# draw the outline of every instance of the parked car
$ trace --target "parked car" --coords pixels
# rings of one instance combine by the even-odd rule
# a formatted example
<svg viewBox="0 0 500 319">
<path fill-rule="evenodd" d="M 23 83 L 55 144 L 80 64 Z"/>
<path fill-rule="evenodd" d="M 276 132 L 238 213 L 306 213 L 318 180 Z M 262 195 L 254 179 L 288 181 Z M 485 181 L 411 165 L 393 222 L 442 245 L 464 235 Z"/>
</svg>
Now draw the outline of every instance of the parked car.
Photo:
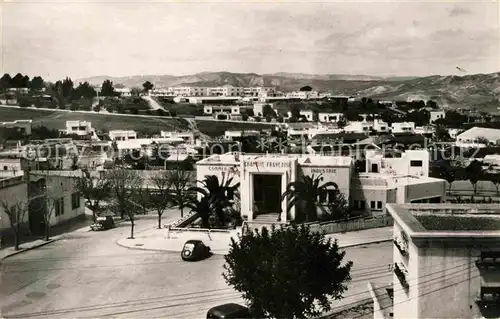
<svg viewBox="0 0 500 319">
<path fill-rule="evenodd" d="M 115 228 L 115 225 L 114 220 L 112 216 L 100 216 L 102 217 L 97 217 L 96 222 L 90 226 L 91 230 L 96 231 L 106 230 L 108 229 Z"/>
<path fill-rule="evenodd" d="M 182 259 L 186 261 L 193 261 L 200 260 L 210 257 L 211 253 L 210 247 L 205 245 L 201 240 L 188 240 L 184 245 L 181 254 Z"/>
<path fill-rule="evenodd" d="M 232 303 L 228 303 L 226 304 L 220 305 L 212 308 L 208 310 L 206 318 L 209 319 L 215 318 L 218 319 L 230 319 L 251 318 L 249 308 L 238 304 Z"/>
</svg>

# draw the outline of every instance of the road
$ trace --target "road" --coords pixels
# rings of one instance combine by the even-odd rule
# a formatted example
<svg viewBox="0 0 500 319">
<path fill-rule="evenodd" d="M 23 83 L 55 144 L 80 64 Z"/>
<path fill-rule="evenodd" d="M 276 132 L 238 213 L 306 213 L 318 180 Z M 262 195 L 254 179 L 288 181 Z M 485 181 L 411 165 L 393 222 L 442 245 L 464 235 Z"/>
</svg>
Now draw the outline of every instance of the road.
<svg viewBox="0 0 500 319">
<path fill-rule="evenodd" d="M 210 307 L 227 302 L 242 302 L 238 294 L 225 284 L 222 277 L 223 256 L 215 255 L 204 261 L 191 263 L 182 261 L 177 253 L 151 251 L 131 250 L 116 245 L 116 240 L 127 237 L 130 231 L 127 223 L 122 223 L 115 229 L 103 232 L 86 232 L 78 231 L 64 235 L 64 239 L 42 247 L 8 258 L 2 262 L 2 315 L 6 318 L 103 318 L 107 317 L 134 318 L 202 318 Z M 392 259 L 392 246 L 388 243 L 355 248 L 348 248 L 346 256 L 355 263 L 352 273 L 353 280 L 344 300 L 335 305 L 339 306 L 352 303 L 369 297 L 366 287 L 366 280 L 388 281 L 393 277 L 387 270 L 387 262 Z M 137 231 L 139 232 L 155 225 L 155 219 L 138 220 Z"/>
<path fill-rule="evenodd" d="M 142 95 L 141 98 L 146 101 L 147 101 L 150 106 L 153 110 L 157 110 L 159 109 L 164 111 L 165 112 L 170 112 L 164 108 L 154 99 L 151 96 L 147 95 Z"/>
</svg>

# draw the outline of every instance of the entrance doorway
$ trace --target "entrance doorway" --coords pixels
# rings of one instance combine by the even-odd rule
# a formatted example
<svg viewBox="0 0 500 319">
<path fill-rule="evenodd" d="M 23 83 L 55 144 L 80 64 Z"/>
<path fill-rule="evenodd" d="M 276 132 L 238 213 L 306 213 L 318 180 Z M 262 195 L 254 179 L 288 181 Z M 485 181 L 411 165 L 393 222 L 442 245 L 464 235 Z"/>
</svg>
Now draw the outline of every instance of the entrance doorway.
<svg viewBox="0 0 500 319">
<path fill-rule="evenodd" d="M 281 190 L 282 174 L 256 174 L 253 178 L 253 187 L 254 211 L 256 215 L 261 214 L 280 213 L 281 209 L 281 202 L 282 188 Z"/>
</svg>

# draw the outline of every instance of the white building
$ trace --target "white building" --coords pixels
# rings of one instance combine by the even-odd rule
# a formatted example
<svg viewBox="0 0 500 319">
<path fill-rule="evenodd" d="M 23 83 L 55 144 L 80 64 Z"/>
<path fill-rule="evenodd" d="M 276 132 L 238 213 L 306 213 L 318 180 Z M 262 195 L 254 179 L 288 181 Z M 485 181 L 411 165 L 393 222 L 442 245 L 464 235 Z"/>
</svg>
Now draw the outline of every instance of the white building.
<svg viewBox="0 0 500 319">
<path fill-rule="evenodd" d="M 287 97 L 291 99 L 305 99 L 303 100 L 310 99 L 316 99 L 321 98 L 320 94 L 316 91 L 293 91 L 295 92 L 290 92 L 286 94 Z"/>
<path fill-rule="evenodd" d="M 137 134 L 135 131 L 131 130 L 113 130 L 109 131 L 109 137 L 111 141 L 125 141 L 133 139 L 137 139 Z"/>
<path fill-rule="evenodd" d="M 387 122 L 382 121 L 384 120 L 378 119 L 374 119 L 373 122 L 373 128 L 376 132 L 381 133 L 386 133 L 390 131 L 390 128 Z"/>
<path fill-rule="evenodd" d="M 87 121 L 71 120 L 70 121 L 66 121 L 66 134 L 72 134 L 80 136 L 93 135 L 94 131 L 92 127 L 91 122 Z"/>
<path fill-rule="evenodd" d="M 179 132 L 167 131 L 161 131 L 159 135 L 163 138 L 171 138 L 176 139 L 174 138 L 179 138 L 183 140 L 187 143 L 190 144 L 195 144 L 196 142 L 196 138 L 194 132 L 190 131 Z"/>
<path fill-rule="evenodd" d="M 367 134 L 371 132 L 374 129 L 373 122 L 361 121 L 351 121 L 353 122 L 349 122 L 349 124 L 344 127 L 344 131 L 347 133 L 363 133 Z"/>
<path fill-rule="evenodd" d="M 500 292 L 500 252 L 499 248 L 500 238 L 500 210 L 498 204 L 408 204 L 398 203 L 387 205 L 387 210 L 394 219 L 393 232 L 392 286 L 379 285 L 368 283 L 368 287 L 374 302 L 373 319 L 388 318 L 500 318 L 499 296 Z"/>
<path fill-rule="evenodd" d="M 32 120 L 14 120 L 16 121 L 4 122 L 0 122 L 0 128 L 14 129 L 24 135 L 31 135 L 32 129 Z"/>
<path fill-rule="evenodd" d="M 224 136 L 224 138 L 228 140 L 232 140 L 235 138 L 251 136 L 256 136 L 256 137 L 260 136 L 260 132 L 255 130 L 243 130 L 245 131 L 239 130 L 226 130 Z"/>
<path fill-rule="evenodd" d="M 434 123 L 436 121 L 440 119 L 444 119 L 446 115 L 445 111 L 441 110 L 437 110 L 433 111 L 430 111 L 430 117 L 429 121 L 430 123 Z"/>
<path fill-rule="evenodd" d="M 264 108 L 267 104 L 268 105 L 272 108 L 272 110 L 276 112 L 275 104 L 271 103 L 254 103 L 253 106 L 253 111 L 255 116 L 257 116 L 262 117 L 264 113 Z"/>
<path fill-rule="evenodd" d="M 295 123 L 286 123 L 285 128 L 287 131 L 287 136 L 290 138 L 307 138 L 311 133 L 315 133 L 319 126 L 315 123 L 302 122 L 299 122 Z"/>
<path fill-rule="evenodd" d="M 214 105 L 205 105 L 204 108 L 204 114 L 208 115 L 212 115 L 220 113 L 224 113 L 234 115 L 241 115 L 240 111 L 241 107 L 240 106 L 224 105 L 212 106 Z"/>
<path fill-rule="evenodd" d="M 353 174 L 354 169 L 352 157 L 340 156 L 334 156 L 278 154 L 250 154 L 228 153 L 221 155 L 214 155 L 203 160 L 197 162 L 197 180 L 203 180 L 206 175 L 215 175 L 220 179 L 233 178 L 233 183 L 240 183 L 241 215 L 249 221 L 259 220 L 259 215 L 274 215 L 283 222 L 295 219 L 297 211 L 293 208 L 287 212 L 286 201 L 281 202 L 281 194 L 285 191 L 288 184 L 299 179 L 301 175 L 313 176 L 323 176 L 323 182 L 335 182 L 338 186 L 341 193 L 361 210 L 369 211 L 374 215 L 382 214 L 386 203 L 392 203 L 409 201 L 440 202 L 444 197 L 446 186 L 444 180 L 436 179 L 423 176 L 412 176 L 407 174 L 393 175 L 379 173 Z M 329 192 L 325 198 L 318 199 L 327 203 L 331 198 Z"/>
<path fill-rule="evenodd" d="M 396 122 L 391 124 L 391 132 L 394 133 L 398 134 L 399 133 L 414 133 L 415 127 L 415 123 L 413 122 Z"/>
<path fill-rule="evenodd" d="M 500 145 L 500 129 L 496 129 L 479 127 L 474 127 L 462 133 L 461 133 L 456 136 L 456 146 L 463 147 L 484 147 L 488 144 Z"/>
<path fill-rule="evenodd" d="M 121 96 L 124 97 L 129 97 L 133 94 L 131 94 L 131 90 L 128 88 L 116 88 L 113 90 Z"/>
<path fill-rule="evenodd" d="M 426 126 L 415 127 L 414 133 L 416 134 L 427 135 L 433 135 L 435 132 L 435 127 L 430 125 Z"/>
<path fill-rule="evenodd" d="M 385 157 L 381 150 L 368 150 L 365 152 L 366 162 L 366 166 L 365 171 L 368 173 L 379 173 L 391 175 L 399 175 L 420 176 L 429 177 L 429 169 L 430 155 L 427 150 L 408 150 L 401 154 L 401 157 Z"/>
<path fill-rule="evenodd" d="M 338 113 L 330 112 L 332 113 L 324 112 L 319 112 L 318 115 L 318 120 L 319 122 L 328 123 L 336 123 L 343 119 L 343 113 Z"/>
</svg>

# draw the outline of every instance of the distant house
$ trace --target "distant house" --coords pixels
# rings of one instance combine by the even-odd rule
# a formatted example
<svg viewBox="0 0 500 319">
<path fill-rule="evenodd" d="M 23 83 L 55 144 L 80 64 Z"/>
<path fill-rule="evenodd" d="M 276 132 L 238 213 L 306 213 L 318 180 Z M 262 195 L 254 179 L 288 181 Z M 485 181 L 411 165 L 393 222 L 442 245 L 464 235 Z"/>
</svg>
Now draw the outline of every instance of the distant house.
<svg viewBox="0 0 500 319">
<path fill-rule="evenodd" d="M 484 147 L 488 144 L 493 144 L 500 145 L 500 129 L 487 128 L 479 127 L 474 127 L 456 136 L 456 145 L 460 147 Z"/>
</svg>

